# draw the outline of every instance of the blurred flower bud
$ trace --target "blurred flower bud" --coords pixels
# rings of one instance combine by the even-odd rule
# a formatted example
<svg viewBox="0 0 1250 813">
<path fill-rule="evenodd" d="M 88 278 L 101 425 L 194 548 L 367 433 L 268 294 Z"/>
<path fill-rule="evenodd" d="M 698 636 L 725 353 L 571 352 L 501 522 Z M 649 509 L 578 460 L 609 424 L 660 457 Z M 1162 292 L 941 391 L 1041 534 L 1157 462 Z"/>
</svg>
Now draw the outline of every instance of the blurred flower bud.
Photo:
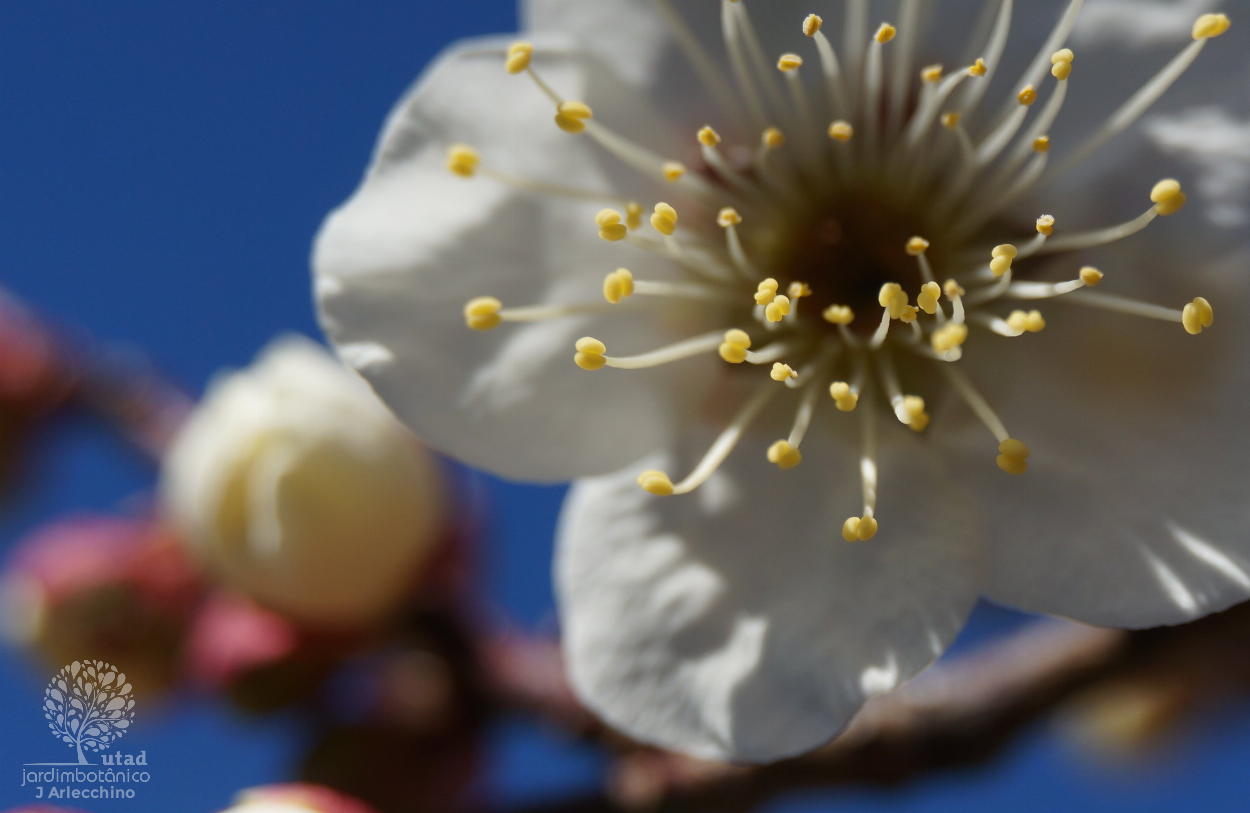
<svg viewBox="0 0 1250 813">
<path fill-rule="evenodd" d="M 38 531 L 18 545 L 0 582 L 0 632 L 13 643 L 32 648 L 54 667 L 84 657 L 106 657 L 111 661 L 123 664 L 134 685 L 151 692 L 170 683 L 176 674 L 182 637 L 200 592 L 196 573 L 181 543 L 161 523 L 96 516 L 59 521 Z"/>
<path fill-rule="evenodd" d="M 260 787 L 242 791 L 235 800 L 235 804 L 223 813 L 376 813 L 373 809 L 364 803 L 322 786 L 306 784 L 284 784 Z"/>
<path fill-rule="evenodd" d="M 1146 755 L 1164 743 L 1175 733 L 1186 713 L 1194 704 L 1193 693 L 1184 681 L 1172 676 L 1155 676 L 1145 675 L 1096 685 L 1082 692 L 1070 700 L 1059 717 L 1060 730 L 1070 742 L 1092 755 L 1113 761 L 1132 760 Z"/>
<path fill-rule="evenodd" d="M 442 484 L 435 460 L 395 420 L 363 382 L 310 340 L 290 336 L 274 342 L 250 368 L 217 379 L 175 439 L 164 462 L 162 496 L 166 511 L 226 584 L 306 624 L 339 627 L 362 625 L 376 620 L 398 606 L 440 541 Z"/>
</svg>

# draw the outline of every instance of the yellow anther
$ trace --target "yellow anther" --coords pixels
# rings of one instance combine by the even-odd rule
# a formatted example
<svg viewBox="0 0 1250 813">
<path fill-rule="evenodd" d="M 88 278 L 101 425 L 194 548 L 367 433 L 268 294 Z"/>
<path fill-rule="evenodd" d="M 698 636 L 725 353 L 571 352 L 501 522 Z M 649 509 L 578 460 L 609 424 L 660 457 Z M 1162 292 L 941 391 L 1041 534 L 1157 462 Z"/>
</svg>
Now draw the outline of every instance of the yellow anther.
<svg viewBox="0 0 1250 813">
<path fill-rule="evenodd" d="M 882 23 L 874 36 L 875 42 L 883 44 L 892 41 L 897 35 L 897 31 L 896 27 L 888 23 Z"/>
<path fill-rule="evenodd" d="M 787 470 L 795 467 L 801 463 L 802 457 L 800 450 L 794 447 L 787 440 L 778 440 L 767 449 L 767 460 L 783 470 Z"/>
<path fill-rule="evenodd" d="M 779 129 L 775 127 L 769 127 L 764 130 L 761 139 L 763 145 L 770 149 L 776 149 L 784 146 L 786 140 L 783 132 Z"/>
<path fill-rule="evenodd" d="M 942 293 L 941 287 L 936 282 L 930 281 L 923 285 L 917 299 L 918 306 L 926 313 L 933 316 L 938 311 L 938 302 Z"/>
<path fill-rule="evenodd" d="M 640 203 L 632 201 L 627 203 L 626 207 L 625 222 L 629 230 L 633 231 L 641 227 L 642 223 L 642 217 L 644 210 Z"/>
<path fill-rule="evenodd" d="M 919 74 L 923 83 L 934 83 L 941 80 L 943 73 L 943 65 L 939 64 L 936 64 L 924 67 Z"/>
<path fill-rule="evenodd" d="M 874 517 L 852 517 L 846 520 L 842 529 L 842 536 L 847 542 L 868 541 L 876 535 L 879 525 Z"/>
<path fill-rule="evenodd" d="M 664 202 L 660 202 L 655 205 L 653 214 L 650 219 L 652 226 L 658 231 L 667 236 L 672 235 L 675 231 L 677 223 L 678 217 L 676 210 L 670 205 Z"/>
<path fill-rule="evenodd" d="M 931 345 L 936 352 L 945 353 L 960 347 L 965 343 L 968 336 L 968 326 L 962 323 L 949 322 L 933 332 L 931 339 Z"/>
<path fill-rule="evenodd" d="M 940 122 L 943 127 L 949 130 L 955 130 L 959 125 L 962 119 L 962 114 L 957 112 L 948 112 L 941 115 Z"/>
<path fill-rule="evenodd" d="M 463 310 L 467 326 L 472 329 L 481 331 L 490 330 L 498 326 L 502 320 L 499 312 L 502 308 L 502 302 L 494 297 L 484 296 L 471 299 L 465 306 Z"/>
<path fill-rule="evenodd" d="M 1064 81 L 1068 79 L 1072 72 L 1072 66 L 1071 62 L 1061 62 L 1056 64 L 1052 65 L 1051 73 L 1058 81 Z"/>
<path fill-rule="evenodd" d="M 925 400 L 918 396 L 904 396 L 902 404 L 902 411 L 907 417 L 907 424 L 914 432 L 922 432 L 930 424 L 930 416 L 925 410 Z"/>
<path fill-rule="evenodd" d="M 716 147 L 721 141 L 721 136 L 710 126 L 705 126 L 699 129 L 696 136 L 699 143 L 704 146 L 709 147 Z"/>
<path fill-rule="evenodd" d="M 958 284 L 956 280 L 952 279 L 948 279 L 943 286 L 943 292 L 948 298 L 953 300 L 957 297 L 963 296 L 966 292 L 964 288 Z"/>
<path fill-rule="evenodd" d="M 621 240 L 627 235 L 628 231 L 626 224 L 622 222 L 622 216 L 620 212 L 610 208 L 601 210 L 596 216 L 595 221 L 599 228 L 599 235 L 602 239 L 613 242 Z"/>
<path fill-rule="evenodd" d="M 854 411 L 858 403 L 858 394 L 852 391 L 851 386 L 846 382 L 838 381 L 832 383 L 829 389 L 831 397 L 835 402 L 836 406 L 839 411 L 848 412 Z"/>
<path fill-rule="evenodd" d="M 823 19 L 819 16 L 815 14 L 809 14 L 804 20 L 802 26 L 803 34 L 809 37 L 813 37 L 816 33 L 820 31 L 823 24 Z"/>
<path fill-rule="evenodd" d="M 852 125 L 848 122 L 840 120 L 830 124 L 828 130 L 829 138 L 842 142 L 848 142 L 852 139 L 854 132 Z"/>
<path fill-rule="evenodd" d="M 878 300 L 880 305 L 888 310 L 891 318 L 909 322 L 914 321 L 917 309 L 909 305 L 909 298 L 898 283 L 887 283 L 880 288 Z"/>
<path fill-rule="evenodd" d="M 667 161 L 662 166 L 662 172 L 665 178 L 670 182 L 675 182 L 685 175 L 687 168 L 683 163 L 675 161 Z"/>
<path fill-rule="evenodd" d="M 1033 151 L 1039 153 L 1044 153 L 1049 151 L 1051 146 L 1051 139 L 1047 134 L 1034 139 L 1032 146 Z"/>
<path fill-rule="evenodd" d="M 1181 184 L 1176 179 L 1167 179 L 1160 182 L 1153 187 L 1151 194 L 1151 201 L 1156 204 L 1156 210 L 1160 216 L 1169 216 L 1179 211 L 1185 206 L 1187 199 L 1182 190 Z"/>
<path fill-rule="evenodd" d="M 905 324 L 910 324 L 918 319 L 919 307 L 909 305 L 902 310 L 897 318 L 900 321 Z"/>
<path fill-rule="evenodd" d="M 1011 268 L 1013 260 L 1018 254 L 1018 250 L 1014 245 L 1007 244 L 997 246 L 993 249 L 990 267 L 995 276 L 1001 277 Z"/>
<path fill-rule="evenodd" d="M 748 334 L 740 329 L 732 329 L 725 333 L 723 342 L 719 349 L 719 355 L 724 361 L 734 364 L 740 364 L 746 361 L 748 351 L 751 346 L 752 342 Z"/>
<path fill-rule="evenodd" d="M 1045 328 L 1046 324 L 1040 312 L 1036 310 L 1026 312 L 1022 310 L 1015 310 L 1005 320 L 1010 327 L 1020 333 L 1039 333 Z"/>
<path fill-rule="evenodd" d="M 722 228 L 726 228 L 740 224 L 743 221 L 741 215 L 733 207 L 725 207 L 720 210 L 717 217 L 717 222 Z"/>
<path fill-rule="evenodd" d="M 1088 287 L 1097 287 L 1105 276 L 1100 270 L 1091 266 L 1086 266 L 1081 269 L 1079 273 L 1080 280 Z"/>
<path fill-rule="evenodd" d="M 534 49 L 532 43 L 520 41 L 514 43 L 508 48 L 505 63 L 507 72 L 515 75 L 525 70 L 529 67 Z"/>
<path fill-rule="evenodd" d="M 1192 36 L 1196 40 L 1208 39 L 1220 36 L 1229 30 L 1231 22 L 1227 15 L 1221 14 L 1205 14 L 1198 18 L 1193 27 Z"/>
<path fill-rule="evenodd" d="M 1051 57 L 1052 66 L 1053 65 L 1064 63 L 1071 63 L 1074 59 L 1074 52 L 1070 49 L 1065 48 L 1054 53 Z"/>
<path fill-rule="evenodd" d="M 555 119 L 556 124 L 562 130 L 568 133 L 575 134 L 583 132 L 586 126 L 585 122 L 593 117 L 591 108 L 583 102 L 575 101 L 565 101 L 559 105 Z"/>
<path fill-rule="evenodd" d="M 982 58 L 978 58 L 972 66 L 968 70 L 969 75 L 975 77 L 983 77 L 987 75 L 988 71 L 988 67 Z"/>
<path fill-rule="evenodd" d="M 908 254 L 912 256 L 918 256 L 924 254 L 931 245 L 929 241 L 922 237 L 918 236 L 913 236 L 907 243 L 905 249 Z"/>
<path fill-rule="evenodd" d="M 637 479 L 638 484 L 648 493 L 658 496 L 669 496 L 673 494 L 674 486 L 669 476 L 664 472 L 657 470 L 647 470 L 640 473 Z"/>
<path fill-rule="evenodd" d="M 765 316 L 768 321 L 774 323 L 779 322 L 789 314 L 791 310 L 791 301 L 786 295 L 777 295 L 765 308 Z"/>
<path fill-rule="evenodd" d="M 1023 474 L 1028 468 L 1027 461 L 1030 455 L 1030 450 L 1025 444 L 1018 440 L 1008 439 L 999 444 L 999 455 L 996 462 L 1003 471 L 1015 475 Z"/>
<path fill-rule="evenodd" d="M 464 144 L 455 144 L 448 148 L 447 159 L 447 167 L 453 173 L 462 177 L 473 177 L 481 162 L 480 155 L 476 149 Z"/>
<path fill-rule="evenodd" d="M 824 320 L 832 324 L 839 325 L 850 325 L 854 320 L 854 312 L 850 307 L 841 305 L 831 305 L 822 312 L 822 316 Z"/>
<path fill-rule="evenodd" d="M 575 345 L 576 353 L 574 359 L 577 366 L 584 370 L 592 371 L 600 369 L 606 365 L 606 346 L 598 340 L 590 337 L 585 337 L 578 340 Z"/>
<path fill-rule="evenodd" d="M 1213 308 L 1205 298 L 1199 297 L 1184 307 L 1182 314 L 1182 323 L 1186 331 L 1192 335 L 1200 334 L 1204 329 L 1213 326 Z"/>
<path fill-rule="evenodd" d="M 1017 97 L 1019 103 L 1024 106 L 1031 106 L 1037 101 L 1038 95 L 1034 87 L 1031 85 L 1020 91 Z"/>
<path fill-rule="evenodd" d="M 775 298 L 780 284 L 774 279 L 768 278 L 758 284 L 756 293 L 754 297 L 757 304 L 762 306 L 770 304 Z"/>
<path fill-rule="evenodd" d="M 799 55 L 791 53 L 786 53 L 781 56 L 777 63 L 777 68 L 783 72 L 790 72 L 798 69 L 803 64 L 803 60 Z"/>
<path fill-rule="evenodd" d="M 806 282 L 796 281 L 789 284 L 787 290 L 787 294 L 791 300 L 796 300 L 807 297 L 812 296 L 812 289 Z"/>
<path fill-rule="evenodd" d="M 770 376 L 774 381 L 783 382 L 787 380 L 798 378 L 798 373 L 788 365 L 777 361 L 773 366 L 770 372 Z"/>
<path fill-rule="evenodd" d="M 629 269 L 620 268 L 605 277 L 603 285 L 603 293 L 606 300 L 612 304 L 617 304 L 633 295 L 635 288 L 633 276 Z"/>
<path fill-rule="evenodd" d="M 1036 229 L 1039 234 L 1049 236 L 1053 234 L 1056 222 L 1055 216 L 1047 215 L 1041 215 L 1036 222 Z"/>
</svg>

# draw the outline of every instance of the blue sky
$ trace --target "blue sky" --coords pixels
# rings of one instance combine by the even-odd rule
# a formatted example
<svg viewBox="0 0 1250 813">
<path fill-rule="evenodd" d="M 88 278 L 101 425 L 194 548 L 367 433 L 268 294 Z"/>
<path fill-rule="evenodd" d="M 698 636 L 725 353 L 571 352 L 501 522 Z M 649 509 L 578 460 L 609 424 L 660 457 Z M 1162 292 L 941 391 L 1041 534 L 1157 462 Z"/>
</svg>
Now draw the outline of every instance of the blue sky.
<svg viewBox="0 0 1250 813">
<path fill-rule="evenodd" d="M 65 327 L 144 354 L 186 388 L 198 393 L 215 369 L 245 364 L 276 332 L 317 333 L 310 303 L 307 255 L 318 222 L 355 187 L 384 114 L 425 63 L 445 44 L 459 37 L 513 29 L 516 13 L 510 2 L 347 2 L 311 1 L 0 0 L 0 282 Z M 1034 810 L 1227 810 L 1243 785 L 1250 745 L 1250 711 L 1242 708 L 1180 741 L 1164 758 L 1135 771 L 1099 770 L 1043 729 L 1030 733 L 997 764 L 894 791 L 808 794 L 776 805 L 788 813 L 836 806 L 847 811 Z M 148 751 L 155 781 L 139 800 L 100 803 L 97 810 L 209 812 L 223 808 L 234 790 L 288 776 L 300 731 L 292 719 L 245 719 L 216 704 L 203 702 L 159 708 L 146 704 L 129 746 Z M 152 484 L 152 471 L 118 444 L 88 427 L 73 427 L 42 451 L 25 499 L 0 517 L 0 541 L 6 549 L 29 528 L 69 511 L 115 511 Z M 563 490 L 525 487 L 483 479 L 492 507 L 487 578 L 494 601 L 527 625 L 551 628 L 550 539 Z M 500 798 L 527 799 L 594 783 L 599 762 L 553 736 L 514 725 L 495 736 L 488 783 Z M 38 705 L 46 677 L 10 651 L 0 665 L 0 763 L 11 779 L 0 783 L 0 807 L 28 800 L 16 781 L 19 764 L 53 758 Z M 1016 620 L 1000 610 L 980 612 L 966 640 L 996 633 Z"/>
</svg>

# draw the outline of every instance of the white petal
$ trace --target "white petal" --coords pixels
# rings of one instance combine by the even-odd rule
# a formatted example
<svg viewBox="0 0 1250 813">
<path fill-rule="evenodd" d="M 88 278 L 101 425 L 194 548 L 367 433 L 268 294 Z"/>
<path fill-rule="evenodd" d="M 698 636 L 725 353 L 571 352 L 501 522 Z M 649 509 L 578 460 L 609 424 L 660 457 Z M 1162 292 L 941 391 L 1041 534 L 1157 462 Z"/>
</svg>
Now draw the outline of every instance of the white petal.
<svg viewBox="0 0 1250 813">
<path fill-rule="evenodd" d="M 839 535 L 844 518 L 861 510 L 855 453 L 813 436 L 802 447 L 806 458 L 800 467 L 783 473 L 765 461 L 763 438 L 749 439 L 703 489 L 686 497 L 655 498 L 641 491 L 634 478 L 644 467 L 686 472 L 707 447 L 704 438 L 691 438 L 680 452 L 644 461 L 621 473 L 580 482 L 573 488 L 560 526 L 557 571 L 565 649 L 572 681 L 582 700 L 614 726 L 640 740 L 702 757 L 752 762 L 773 760 L 810 750 L 834 736 L 868 697 L 895 688 L 932 662 L 958 633 L 978 594 L 981 562 L 978 529 L 963 500 L 912 442 L 884 460 L 879 535 L 868 543 L 847 544 Z"/>
<path fill-rule="evenodd" d="M 957 410 L 934 417 L 953 453 L 968 456 L 961 472 L 987 508 L 990 534 L 987 597 L 1025 610 L 1061 615 L 1094 624 L 1135 628 L 1184 622 L 1250 598 L 1250 433 L 1245 432 L 1246 402 L 1250 395 L 1250 324 L 1238 318 L 1250 305 L 1244 254 L 1218 274 L 1203 274 L 1199 285 L 1182 262 L 1169 263 L 1165 246 L 1156 245 L 1155 266 L 1129 267 L 1123 277 L 1145 276 L 1148 268 L 1184 272 L 1173 284 L 1210 296 L 1219 315 L 1214 326 L 1199 337 L 1188 336 L 1177 324 L 1152 322 L 1056 303 L 1047 310 L 1049 325 L 1042 335 L 1011 340 L 1017 349 L 981 364 L 975 377 L 989 384 L 991 400 L 1013 435 L 1031 445 L 1029 472 L 1013 479 L 994 466 L 994 442 L 987 432 Z M 1178 301 L 1159 280 L 1159 301 Z M 1100 290 L 1116 290 L 1110 274 Z M 1004 365 L 1018 371 L 1004 382 Z"/>
<path fill-rule="evenodd" d="M 574 341 L 591 334 L 626 352 L 639 352 L 639 337 L 658 346 L 671 338 L 660 329 L 648 332 L 636 316 L 569 319 L 476 333 L 465 328 L 461 307 L 472 297 L 491 294 L 514 306 L 561 302 L 602 302 L 602 276 L 625 263 L 641 277 L 656 276 L 655 262 L 639 251 L 606 244 L 597 237 L 593 216 L 603 203 L 577 203 L 518 193 L 486 177 L 462 179 L 445 170 L 447 145 L 463 140 L 480 150 L 485 165 L 499 172 L 592 190 L 609 189 L 600 157 L 585 138 L 564 134 L 553 124 L 553 107 L 525 76 L 509 76 L 502 67 L 502 41 L 481 41 L 460 47 L 436 62 L 392 114 L 366 181 L 348 202 L 329 217 L 317 239 L 314 262 L 323 326 L 345 360 L 361 372 L 399 417 L 432 445 L 469 463 L 509 477 L 556 480 L 611 470 L 664 443 L 670 429 L 672 370 L 623 375 L 581 372 L 572 362 Z M 551 55 L 544 45 L 534 59 L 546 79 L 569 98 L 589 98 L 599 118 L 618 119 L 634 97 L 601 68 L 570 56 Z"/>
</svg>

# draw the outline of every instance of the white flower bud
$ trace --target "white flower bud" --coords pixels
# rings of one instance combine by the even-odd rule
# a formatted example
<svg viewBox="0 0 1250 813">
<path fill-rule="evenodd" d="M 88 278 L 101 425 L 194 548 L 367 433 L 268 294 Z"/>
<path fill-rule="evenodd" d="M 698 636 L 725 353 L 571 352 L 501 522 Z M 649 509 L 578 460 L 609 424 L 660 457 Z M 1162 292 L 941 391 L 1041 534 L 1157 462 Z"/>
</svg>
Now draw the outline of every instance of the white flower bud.
<svg viewBox="0 0 1250 813">
<path fill-rule="evenodd" d="M 175 439 L 164 461 L 161 487 L 164 508 L 184 537 L 226 584 L 283 613 L 308 623 L 338 626 L 366 623 L 391 610 L 411 585 L 423 560 L 436 548 L 440 530 L 441 482 L 435 461 L 391 415 L 365 384 L 312 341 L 294 337 L 277 340 L 247 369 L 218 377 Z"/>
</svg>

